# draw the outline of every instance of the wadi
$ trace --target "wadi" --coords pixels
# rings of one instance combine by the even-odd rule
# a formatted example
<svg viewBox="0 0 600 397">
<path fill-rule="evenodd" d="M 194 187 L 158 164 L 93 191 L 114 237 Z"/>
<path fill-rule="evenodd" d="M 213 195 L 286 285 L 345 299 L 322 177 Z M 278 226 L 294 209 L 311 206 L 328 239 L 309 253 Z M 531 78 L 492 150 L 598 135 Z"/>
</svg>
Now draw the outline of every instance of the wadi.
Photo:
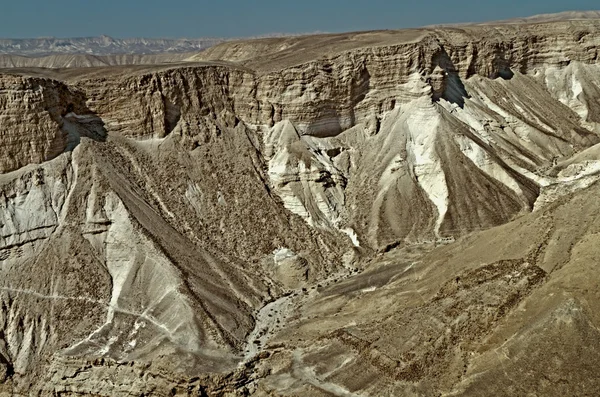
<svg viewBox="0 0 600 397">
<path fill-rule="evenodd" d="M 549 15 L 494 23 L 216 42 L 202 51 L 156 54 L 0 56 L 0 396 L 595 396 L 600 391 L 600 16 L 597 12 Z"/>
</svg>

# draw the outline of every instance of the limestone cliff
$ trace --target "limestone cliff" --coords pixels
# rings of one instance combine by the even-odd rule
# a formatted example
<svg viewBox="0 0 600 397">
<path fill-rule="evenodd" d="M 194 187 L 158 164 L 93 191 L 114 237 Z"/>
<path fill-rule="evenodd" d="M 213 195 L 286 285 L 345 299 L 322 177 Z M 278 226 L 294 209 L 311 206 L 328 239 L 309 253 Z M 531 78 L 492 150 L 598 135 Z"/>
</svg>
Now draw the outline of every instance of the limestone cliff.
<svg viewBox="0 0 600 397">
<path fill-rule="evenodd" d="M 311 221 L 345 230 L 359 230 L 370 247 L 380 249 L 408 238 L 411 242 L 455 235 L 503 223 L 534 205 L 542 181 L 535 173 L 559 157 L 567 156 L 598 142 L 594 113 L 587 108 L 595 106 L 584 91 L 567 100 L 569 92 L 553 83 L 570 70 L 581 70 L 582 85 L 593 91 L 596 36 L 584 33 L 598 27 L 594 22 L 516 27 L 474 28 L 419 31 L 408 38 L 403 34 L 356 34 L 350 44 L 339 38 L 339 49 L 323 38 L 272 39 L 245 43 L 225 43 L 201 54 L 202 60 L 220 56 L 241 66 L 218 65 L 174 68 L 153 73 L 128 73 L 112 80 L 77 78 L 76 87 L 87 94 L 89 108 L 101 115 L 109 131 L 133 138 L 161 138 L 170 133 L 180 134 L 191 149 L 204 142 L 241 123 L 263 135 L 273 188 L 279 192 L 289 209 Z M 485 191 L 466 197 L 458 186 L 466 184 L 490 188 L 497 199 L 490 202 Z M 295 130 L 291 136 L 270 148 L 271 135 L 284 128 Z M 310 39 L 316 53 L 294 54 L 293 49 L 307 43 Z M 284 153 L 302 151 L 304 166 Z M 410 202 L 416 213 L 401 213 L 394 210 Z M 247 58 L 256 49 L 262 50 L 260 58 Z M 344 154 L 337 161 L 325 152 Z M 390 186 L 403 185 L 402 194 Z M 381 43 L 365 45 L 367 39 Z M 348 202 L 355 210 L 347 212 Z M 343 157 L 344 165 L 335 165 Z"/>
<path fill-rule="evenodd" d="M 0 78 L 0 394 L 25 395 L 250 395 L 473 395 L 496 386 L 520 394 L 507 380 L 509 376 L 542 394 L 568 382 L 586 393 L 598 386 L 593 375 L 599 355 L 588 347 L 599 341 L 593 302 L 596 222 L 592 202 L 600 169 L 598 19 L 550 23 L 470 26 L 270 39 L 220 44 L 179 64 L 56 70 L 15 68 Z M 545 382 L 526 379 L 523 367 L 543 380 L 565 371 L 569 379 Z M 577 358 L 566 345 L 586 351 L 577 371 Z M 545 366 L 549 353 L 562 359 Z"/>
<path fill-rule="evenodd" d="M 70 113 L 76 112 L 82 115 L 91 113 L 85 108 L 85 101 L 82 94 L 55 80 L 35 78 L 25 78 L 17 76 L 1 75 L 0 80 L 0 132 L 3 150 L 0 160 L 0 172 L 7 172 L 27 165 L 52 159 L 67 150 L 71 150 L 76 145 L 65 124 L 65 117 Z"/>
</svg>

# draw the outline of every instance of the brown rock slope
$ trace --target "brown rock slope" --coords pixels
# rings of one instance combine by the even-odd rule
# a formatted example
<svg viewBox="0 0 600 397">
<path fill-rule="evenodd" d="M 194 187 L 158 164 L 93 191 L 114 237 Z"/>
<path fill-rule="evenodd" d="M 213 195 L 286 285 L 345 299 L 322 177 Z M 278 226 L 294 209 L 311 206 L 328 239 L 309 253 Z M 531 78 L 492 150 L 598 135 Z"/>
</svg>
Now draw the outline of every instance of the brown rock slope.
<svg viewBox="0 0 600 397">
<path fill-rule="evenodd" d="M 0 172 L 11 171 L 31 163 L 37 163 L 51 159 L 67 150 L 71 150 L 76 143 L 69 132 L 76 124 L 81 124 L 81 120 L 69 121 L 69 113 L 77 112 L 88 117 L 92 117 L 85 104 L 85 100 L 82 94 L 57 81 L 43 79 L 3 76 L 0 82 L 0 106 L 2 110 L 0 129 L 3 149 L 2 156 L 0 160 Z M 104 131 L 98 130 L 95 134 L 99 140 L 103 138 Z M 93 124 L 96 120 L 90 119 L 85 122 Z M 92 133 L 93 128 L 88 134 Z"/>
<path fill-rule="evenodd" d="M 598 320 L 594 310 L 594 197 L 598 172 L 598 19 L 552 23 L 473 26 L 274 39 L 221 44 L 182 64 L 63 69 L 13 69 L 0 76 L 0 168 L 0 393 L 11 395 L 225 395 L 479 395 L 505 391 L 507 395 L 594 393 L 598 357 L 596 345 Z"/>
<path fill-rule="evenodd" d="M 295 320 L 271 342 L 272 356 L 263 366 L 274 370 L 260 385 L 261 392 L 277 390 L 295 395 L 520 395 L 594 395 L 598 390 L 599 337 L 598 318 L 597 237 L 600 225 L 596 199 L 600 186 L 595 184 L 577 194 L 562 198 L 544 209 L 502 226 L 464 238 L 451 245 L 439 248 L 414 260 L 409 250 L 394 251 L 372 261 L 371 268 L 362 274 L 318 290 L 298 312 Z"/>
</svg>

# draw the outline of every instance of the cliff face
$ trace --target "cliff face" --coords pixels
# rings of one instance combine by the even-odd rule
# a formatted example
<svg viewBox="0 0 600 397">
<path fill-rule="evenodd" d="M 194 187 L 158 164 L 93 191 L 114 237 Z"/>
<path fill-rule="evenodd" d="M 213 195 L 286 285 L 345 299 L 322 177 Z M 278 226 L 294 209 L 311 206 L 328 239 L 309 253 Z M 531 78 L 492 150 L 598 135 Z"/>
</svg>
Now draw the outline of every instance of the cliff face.
<svg viewBox="0 0 600 397">
<path fill-rule="evenodd" d="M 564 242 L 547 220 L 574 214 L 578 202 L 557 208 L 597 180 L 599 129 L 598 20 L 546 24 L 435 28 L 403 32 L 376 32 L 225 43 L 198 55 L 183 65 L 61 70 L 14 70 L 15 75 L 0 75 L 0 260 L 0 380 L 15 393 L 82 393 L 106 395 L 133 393 L 312 393 L 314 389 L 341 394 L 405 394 L 466 393 L 477 381 L 477 372 L 491 363 L 489 349 L 472 360 L 456 348 L 474 353 L 502 320 L 518 328 L 515 309 L 542 287 L 555 294 L 561 287 L 546 285 Z M 558 311 L 581 307 L 578 302 L 545 301 L 538 324 L 550 324 Z M 573 246 L 593 234 L 593 224 L 569 240 Z M 535 208 L 546 211 L 538 226 L 536 213 L 524 216 Z M 551 343 L 557 335 L 547 332 L 539 343 Z M 506 244 L 521 247 L 513 254 L 503 248 Z M 544 239 L 536 237 L 536 225 L 546 232 Z M 455 245 L 425 253 L 459 238 Z M 586 330 L 589 318 L 576 318 Z M 488 243 L 495 230 L 501 240 Z M 474 250 L 463 258 L 460 249 Z"/>
<path fill-rule="evenodd" d="M 372 119 L 393 108 L 392 104 L 410 100 L 410 95 L 402 85 L 411 82 L 415 74 L 429 82 L 436 96 L 448 95 L 447 99 L 459 101 L 466 92 L 448 90 L 449 82 L 464 84 L 464 80 L 476 75 L 492 79 L 500 78 L 509 79 L 517 72 L 534 75 L 538 69 L 565 67 L 571 63 L 596 64 L 598 38 L 589 32 L 598 28 L 595 22 L 541 25 L 510 28 L 452 29 L 422 32 L 411 40 L 394 39 L 382 34 L 381 42 L 366 47 L 361 34 L 354 37 L 352 46 L 342 42 L 338 48 L 316 42 L 314 51 L 294 52 L 312 38 L 259 40 L 242 43 L 224 43 L 198 55 L 195 60 L 223 60 L 239 62 L 251 69 L 234 71 L 230 67 L 189 70 L 183 69 L 150 76 L 141 76 L 112 82 L 113 86 L 122 85 L 137 95 L 163 93 L 172 102 L 179 96 L 207 96 L 202 103 L 208 103 L 220 95 L 219 101 L 230 101 L 238 118 L 251 125 L 271 125 L 286 118 L 295 123 L 303 134 L 316 135 L 336 134 L 360 122 L 367 123 L 371 134 L 378 129 Z M 106 101 L 119 98 L 119 90 L 112 89 L 109 82 L 96 95 Z M 146 131 L 154 125 L 143 119 L 137 127 Z M 183 80 L 189 81 L 189 92 L 180 92 Z M 137 124 L 137 114 L 132 114 L 133 124 Z M 144 99 L 151 108 L 153 98 Z M 156 131 L 164 130 L 158 120 Z M 255 50 L 260 50 L 261 57 L 255 57 Z M 165 114 L 154 114 L 161 120 Z"/>
<path fill-rule="evenodd" d="M 56 81 L 8 76 L 3 75 L 0 79 L 0 103 L 1 115 L 0 124 L 3 153 L 0 163 L 0 172 L 7 172 L 24 166 L 31 163 L 39 163 L 57 156 L 66 150 L 68 145 L 68 133 L 63 130 L 63 116 L 85 105 L 82 96 L 71 90 L 65 85 Z"/>
<path fill-rule="evenodd" d="M 236 116 L 249 125 L 271 125 L 285 119 L 294 122 L 303 134 L 323 136 L 336 134 L 359 123 L 366 123 L 371 134 L 378 130 L 372 119 L 393 108 L 392 103 L 402 104 L 412 98 L 403 85 L 413 81 L 416 75 L 430 84 L 436 98 L 445 95 L 452 101 L 459 101 L 468 94 L 453 84 L 461 85 L 472 76 L 509 79 L 516 73 L 535 75 L 536 70 L 567 66 L 571 63 L 596 64 L 598 38 L 589 31 L 598 28 L 595 22 L 587 23 L 513 28 L 479 29 L 454 29 L 421 32 L 420 37 L 400 44 L 387 44 L 395 41 L 384 35 L 381 44 L 368 46 L 362 43 L 360 34 L 355 37 L 355 48 L 342 42 L 339 47 L 314 44 L 316 54 L 287 56 L 310 39 L 272 39 L 254 42 L 222 44 L 198 55 L 196 60 L 226 60 L 240 63 L 252 69 L 236 70 L 230 67 L 184 68 L 159 74 L 131 77 L 122 81 L 112 81 L 100 88 L 97 83 L 89 82 L 98 92 L 93 95 L 105 101 L 119 100 L 119 91 L 149 96 L 140 100 L 142 106 L 153 108 L 153 118 L 164 119 L 166 110 L 158 114 L 152 95 L 162 94 L 176 107 L 190 107 L 190 103 L 175 104 L 179 98 L 194 96 L 207 104 L 216 100 L 229 102 Z M 131 134 L 146 134 L 154 127 L 159 135 L 164 128 L 160 120 L 150 122 L 136 118 L 148 116 L 135 114 L 129 115 L 137 126 L 127 132 Z M 262 56 L 248 58 L 257 48 Z M 181 85 L 184 80 L 188 82 L 188 88 Z M 111 106 L 111 110 L 117 111 L 119 106 Z M 280 63 L 270 61 L 281 57 Z M 114 90 L 117 85 L 127 89 Z"/>
<path fill-rule="evenodd" d="M 597 26 L 593 24 L 560 25 L 516 28 L 449 29 L 423 32 L 399 44 L 385 34 L 380 45 L 362 45 L 363 35 L 358 35 L 350 48 L 331 53 L 330 43 L 314 44 L 316 55 L 288 57 L 308 39 L 272 39 L 256 42 L 222 44 L 202 54 L 203 60 L 218 55 L 231 62 L 239 60 L 244 67 L 220 66 L 185 67 L 152 73 L 122 75 L 114 79 L 79 79 L 76 86 L 89 97 L 88 106 L 103 118 L 109 131 L 132 138 L 162 138 L 171 132 L 181 136 L 191 149 L 241 123 L 261 133 L 267 146 L 278 130 L 294 131 L 270 147 L 265 147 L 272 184 L 289 209 L 311 222 L 343 230 L 359 229 L 370 247 L 379 249 L 407 238 L 412 241 L 453 236 L 504 222 L 533 206 L 542 180 L 535 173 L 558 157 L 567 156 L 597 142 L 594 112 L 586 110 L 595 103 L 582 92 L 574 96 L 569 88 L 554 83 L 571 77 L 571 69 L 582 70 L 581 84 L 593 90 L 597 38 L 588 32 Z M 485 192 L 466 196 L 459 185 L 488 186 L 498 198 L 490 203 Z M 397 214 L 393 209 L 415 202 L 416 214 Z M 260 59 L 247 58 L 258 47 L 262 51 Z M 567 103 L 563 98 L 567 94 L 575 97 Z M 289 154 L 300 149 L 304 157 Z M 360 210 L 348 212 L 348 203 Z M 344 154 L 337 159 L 326 152 Z M 405 186 L 399 194 L 395 185 Z"/>
</svg>

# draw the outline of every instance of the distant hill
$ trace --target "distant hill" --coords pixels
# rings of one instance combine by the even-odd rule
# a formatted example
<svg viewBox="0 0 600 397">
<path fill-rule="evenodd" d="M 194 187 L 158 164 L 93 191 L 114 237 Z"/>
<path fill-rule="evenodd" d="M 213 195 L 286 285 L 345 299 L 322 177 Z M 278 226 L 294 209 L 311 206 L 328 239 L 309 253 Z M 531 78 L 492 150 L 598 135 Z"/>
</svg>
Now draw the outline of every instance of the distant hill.
<svg viewBox="0 0 600 397">
<path fill-rule="evenodd" d="M 516 18 L 506 20 L 491 22 L 494 23 L 536 23 L 553 22 L 571 20 L 598 19 L 600 19 L 600 11 L 567 11 L 565 12 L 556 13 L 548 14 L 541 14 L 528 17 Z"/>
<path fill-rule="evenodd" d="M 472 22 L 446 23 L 429 25 L 425 26 L 429 28 L 450 27 L 455 26 L 478 25 L 494 25 L 517 24 L 530 24 L 556 22 L 567 21 L 587 20 L 592 19 L 600 19 L 600 11 L 566 11 L 564 12 L 534 15 L 527 17 L 520 17 L 501 20 L 497 20 L 482 22 Z"/>
<path fill-rule="evenodd" d="M 139 38 L 117 39 L 105 35 L 97 37 L 65 38 L 5 39 L 0 39 L 0 54 L 7 54 L 27 56 L 41 56 L 53 54 L 78 54 L 101 55 L 134 54 L 175 53 L 193 52 L 202 50 L 224 41 L 224 39 L 214 38 L 180 39 L 155 39 Z"/>
</svg>

